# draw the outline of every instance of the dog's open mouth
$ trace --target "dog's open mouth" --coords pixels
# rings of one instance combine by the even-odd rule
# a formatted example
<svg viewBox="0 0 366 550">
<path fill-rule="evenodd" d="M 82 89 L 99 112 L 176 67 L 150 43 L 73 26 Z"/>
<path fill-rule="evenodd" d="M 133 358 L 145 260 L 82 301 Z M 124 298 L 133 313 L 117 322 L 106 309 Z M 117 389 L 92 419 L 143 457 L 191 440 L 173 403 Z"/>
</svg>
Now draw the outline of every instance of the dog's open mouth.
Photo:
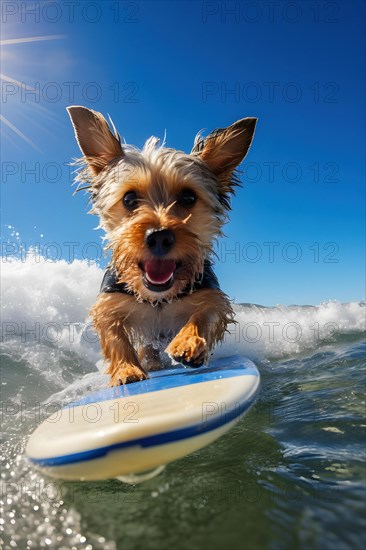
<svg viewBox="0 0 366 550">
<path fill-rule="evenodd" d="M 139 264 L 143 272 L 143 282 L 147 289 L 156 292 L 160 292 L 165 291 L 171 288 L 174 282 L 174 274 L 178 266 L 178 264 L 173 260 L 155 259 L 151 259 Z"/>
</svg>

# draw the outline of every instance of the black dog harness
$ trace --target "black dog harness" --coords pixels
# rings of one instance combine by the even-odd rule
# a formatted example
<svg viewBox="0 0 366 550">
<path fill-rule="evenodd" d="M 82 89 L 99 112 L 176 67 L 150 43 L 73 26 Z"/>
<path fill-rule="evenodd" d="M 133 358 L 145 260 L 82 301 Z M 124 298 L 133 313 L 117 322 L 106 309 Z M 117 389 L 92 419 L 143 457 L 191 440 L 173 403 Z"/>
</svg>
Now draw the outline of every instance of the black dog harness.
<svg viewBox="0 0 366 550">
<path fill-rule="evenodd" d="M 194 282 L 193 285 L 187 285 L 186 289 L 181 292 L 178 296 L 183 297 L 191 293 L 201 289 L 207 289 L 207 288 L 220 290 L 219 282 L 213 270 L 211 260 L 204 260 L 204 271 L 201 279 Z M 120 283 L 117 282 L 118 278 L 117 271 L 113 266 L 109 266 L 106 270 L 101 284 L 100 293 L 114 293 L 116 292 L 126 294 L 133 295 L 133 292 L 127 290 L 127 284 L 122 282 Z"/>
</svg>

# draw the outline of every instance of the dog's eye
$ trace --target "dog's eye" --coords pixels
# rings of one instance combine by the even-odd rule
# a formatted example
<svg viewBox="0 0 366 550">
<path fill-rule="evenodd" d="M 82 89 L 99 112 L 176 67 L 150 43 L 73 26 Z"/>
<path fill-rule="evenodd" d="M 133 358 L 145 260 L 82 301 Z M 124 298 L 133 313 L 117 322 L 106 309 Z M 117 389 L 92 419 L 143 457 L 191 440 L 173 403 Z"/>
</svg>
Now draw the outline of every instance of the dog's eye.
<svg viewBox="0 0 366 550">
<path fill-rule="evenodd" d="M 130 191 L 125 194 L 123 198 L 123 202 L 124 206 L 128 209 L 133 209 L 137 207 L 138 203 L 138 199 L 137 195 L 134 191 Z"/>
<path fill-rule="evenodd" d="M 196 200 L 196 196 L 194 192 L 192 190 L 188 189 L 184 189 L 179 193 L 177 201 L 181 206 L 187 207 L 191 207 L 195 204 Z"/>
</svg>

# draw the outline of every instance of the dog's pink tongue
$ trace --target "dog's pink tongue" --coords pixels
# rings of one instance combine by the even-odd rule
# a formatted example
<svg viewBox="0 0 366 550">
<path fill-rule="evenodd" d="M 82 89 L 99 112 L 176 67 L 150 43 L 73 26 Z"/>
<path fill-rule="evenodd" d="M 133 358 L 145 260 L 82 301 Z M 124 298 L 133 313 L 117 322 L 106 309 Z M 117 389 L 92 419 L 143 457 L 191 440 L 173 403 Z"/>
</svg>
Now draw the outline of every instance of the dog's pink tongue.
<svg viewBox="0 0 366 550">
<path fill-rule="evenodd" d="M 172 260 L 160 260 L 156 259 L 146 261 L 144 265 L 144 270 L 147 278 L 151 283 L 156 284 L 163 284 L 167 283 L 172 276 L 176 268 L 176 263 Z"/>
</svg>

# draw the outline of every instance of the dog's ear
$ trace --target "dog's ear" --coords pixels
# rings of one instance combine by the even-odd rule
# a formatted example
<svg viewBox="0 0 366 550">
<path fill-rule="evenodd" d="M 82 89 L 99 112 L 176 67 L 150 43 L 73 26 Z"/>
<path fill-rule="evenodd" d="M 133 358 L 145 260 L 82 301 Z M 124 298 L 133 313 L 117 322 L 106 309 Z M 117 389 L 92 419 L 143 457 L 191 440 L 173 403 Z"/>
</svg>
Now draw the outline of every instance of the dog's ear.
<svg viewBox="0 0 366 550">
<path fill-rule="evenodd" d="M 218 196 L 220 201 L 225 208 L 230 209 L 230 197 L 235 191 L 235 186 L 240 185 L 239 179 L 235 173 L 235 169 L 245 157 L 250 147 L 254 134 L 257 118 L 245 118 L 238 121 L 226 128 L 214 130 L 205 138 L 197 136 L 191 153 L 200 157 L 203 161 L 217 178 L 218 184 Z"/>
<path fill-rule="evenodd" d="M 199 155 L 212 172 L 217 176 L 231 174 L 245 157 L 250 147 L 254 134 L 257 118 L 243 118 L 226 128 L 215 130 L 205 138 L 197 140 L 191 153 Z"/>
<path fill-rule="evenodd" d="M 114 134 L 112 133 L 108 123 L 101 113 L 89 109 L 81 106 L 69 106 L 67 110 L 74 128 L 76 139 L 88 165 L 93 175 L 97 175 L 110 161 L 116 158 L 125 156 L 121 145 L 120 137 L 113 125 Z"/>
</svg>

